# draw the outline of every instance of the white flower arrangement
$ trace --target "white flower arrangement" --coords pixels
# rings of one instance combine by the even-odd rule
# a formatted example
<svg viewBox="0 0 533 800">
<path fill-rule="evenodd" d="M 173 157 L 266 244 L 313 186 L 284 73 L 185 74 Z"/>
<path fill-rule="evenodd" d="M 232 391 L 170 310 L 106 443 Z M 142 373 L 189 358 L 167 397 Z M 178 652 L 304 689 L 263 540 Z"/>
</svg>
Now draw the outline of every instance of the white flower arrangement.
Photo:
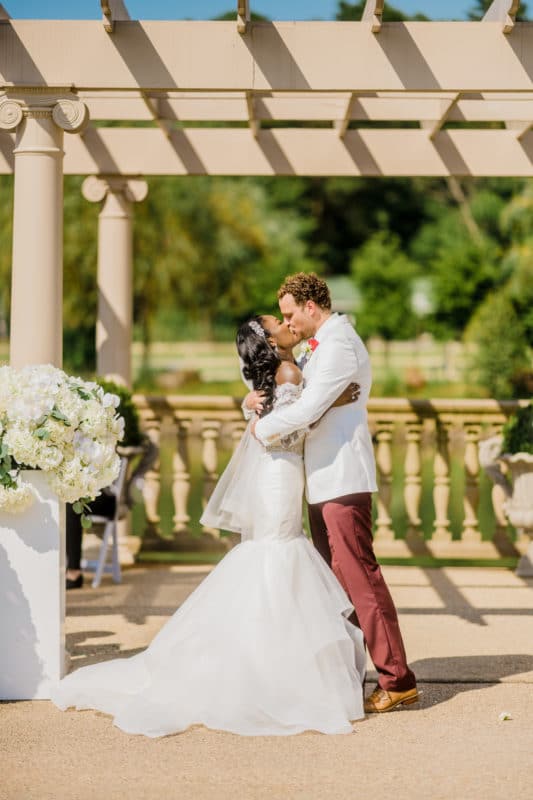
<svg viewBox="0 0 533 800">
<path fill-rule="evenodd" d="M 96 383 L 69 376 L 59 369 L 48 364 L 15 369 L 8 366 L 0 367 L 0 509 L 11 512 L 21 512 L 31 504 L 34 498 L 31 486 L 22 481 L 21 468 L 40 469 L 47 473 L 51 486 L 61 500 L 74 504 L 74 509 L 80 514 L 88 502 L 98 495 L 102 488 L 112 483 L 118 475 L 120 460 L 115 448 L 124 435 L 124 420 L 115 412 L 120 400 L 117 396 L 106 392 Z"/>
<path fill-rule="evenodd" d="M 300 354 L 304 357 L 306 361 L 310 358 L 318 346 L 320 342 L 314 338 L 310 338 L 301 346 Z"/>
</svg>

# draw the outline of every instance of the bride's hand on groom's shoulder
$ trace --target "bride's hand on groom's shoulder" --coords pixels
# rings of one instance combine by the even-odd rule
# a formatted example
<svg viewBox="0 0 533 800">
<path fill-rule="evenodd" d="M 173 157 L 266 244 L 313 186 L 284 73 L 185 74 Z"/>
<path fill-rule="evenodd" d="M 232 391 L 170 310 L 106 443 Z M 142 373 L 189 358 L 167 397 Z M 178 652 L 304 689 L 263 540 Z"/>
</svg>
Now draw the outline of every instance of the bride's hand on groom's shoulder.
<svg viewBox="0 0 533 800">
<path fill-rule="evenodd" d="M 252 390 L 248 393 L 244 399 L 244 405 L 249 411 L 253 411 L 258 415 L 262 412 L 264 403 L 264 397 L 265 395 L 263 391 Z"/>
</svg>

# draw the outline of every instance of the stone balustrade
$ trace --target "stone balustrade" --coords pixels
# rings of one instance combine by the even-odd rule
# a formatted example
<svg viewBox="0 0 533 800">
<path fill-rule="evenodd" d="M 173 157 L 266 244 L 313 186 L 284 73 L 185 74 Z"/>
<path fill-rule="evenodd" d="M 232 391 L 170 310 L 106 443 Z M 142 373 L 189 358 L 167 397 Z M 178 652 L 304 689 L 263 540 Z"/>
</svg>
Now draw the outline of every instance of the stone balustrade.
<svg viewBox="0 0 533 800">
<path fill-rule="evenodd" d="M 527 546 L 524 537 L 516 539 L 508 528 L 502 509 L 504 494 L 500 486 L 495 486 L 482 474 L 478 451 L 480 440 L 501 432 L 502 425 L 518 404 L 513 401 L 382 398 L 371 400 L 368 407 L 369 422 L 375 444 L 379 491 L 376 496 L 375 538 L 376 552 L 383 556 L 433 555 L 438 557 L 489 558 L 518 555 Z M 172 441 L 171 488 L 173 511 L 172 542 L 161 540 L 160 532 L 161 465 L 158 457 L 146 475 L 143 492 L 146 525 L 144 547 L 171 547 L 190 549 L 211 544 L 222 549 L 225 541 L 218 531 L 204 529 L 200 538 L 191 538 L 191 534 L 199 532 L 197 519 L 191 519 L 191 489 L 201 490 L 203 502 L 207 500 L 230 453 L 236 446 L 245 428 L 239 399 L 229 397 L 172 395 L 164 396 L 135 395 L 134 400 L 140 412 L 142 427 L 159 451 L 162 439 Z M 201 468 L 192 468 L 191 455 L 193 449 Z M 479 510 L 483 506 L 487 512 L 481 525 Z"/>
</svg>

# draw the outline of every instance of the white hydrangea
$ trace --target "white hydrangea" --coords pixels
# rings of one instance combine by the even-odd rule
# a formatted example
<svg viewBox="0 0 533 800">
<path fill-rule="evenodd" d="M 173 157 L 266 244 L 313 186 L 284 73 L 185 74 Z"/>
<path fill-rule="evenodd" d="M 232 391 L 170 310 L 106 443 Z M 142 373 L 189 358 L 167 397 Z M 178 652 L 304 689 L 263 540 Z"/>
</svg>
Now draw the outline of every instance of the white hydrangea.
<svg viewBox="0 0 533 800">
<path fill-rule="evenodd" d="M 95 497 L 103 487 L 112 483 L 118 475 L 120 460 L 116 453 L 116 445 L 124 436 L 124 419 L 115 413 L 120 401 L 117 396 L 106 392 L 96 383 L 69 376 L 51 365 L 29 366 L 18 370 L 8 367 L 0 367 L 0 441 L 17 464 L 45 471 L 55 492 L 65 502 L 74 502 L 83 497 Z M 0 508 L 12 511 L 26 508 L 32 497 L 31 487 L 22 484 L 19 477 L 16 488 L 8 488 L 0 483 Z"/>
<path fill-rule="evenodd" d="M 27 509 L 34 502 L 34 495 L 32 487 L 28 484 L 22 482 L 14 488 L 7 489 L 0 484 L 0 508 L 4 511 L 15 513 L 19 513 Z"/>
</svg>

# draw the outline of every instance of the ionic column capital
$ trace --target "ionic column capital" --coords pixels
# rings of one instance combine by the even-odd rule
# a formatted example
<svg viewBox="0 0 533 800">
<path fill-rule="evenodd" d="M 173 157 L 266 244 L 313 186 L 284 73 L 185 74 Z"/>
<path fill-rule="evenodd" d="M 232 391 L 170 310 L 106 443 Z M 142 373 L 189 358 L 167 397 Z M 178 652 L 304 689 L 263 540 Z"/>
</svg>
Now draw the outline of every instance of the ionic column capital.
<svg viewBox="0 0 533 800">
<path fill-rule="evenodd" d="M 15 100 L 4 97 L 0 97 L 0 129 L 10 131 L 15 130 L 22 121 L 24 116 L 21 104 Z"/>
<path fill-rule="evenodd" d="M 74 133 L 82 131 L 89 120 L 89 114 L 87 106 L 77 98 L 60 98 L 54 105 L 52 109 L 52 118 L 56 125 L 68 133 Z"/>
<path fill-rule="evenodd" d="M 68 133 L 76 133 L 81 131 L 87 124 L 89 117 L 87 106 L 73 94 L 68 91 L 51 93 L 36 89 L 13 92 L 7 91 L 0 97 L 0 129 L 14 131 L 25 119 L 37 119 L 41 118 L 50 119 L 59 128 Z"/>
<path fill-rule="evenodd" d="M 105 199 L 107 195 L 122 195 L 124 199 L 130 202 L 141 202 L 146 198 L 148 191 L 148 185 L 145 180 L 133 178 L 125 178 L 112 176 L 106 177 L 89 176 L 84 181 L 82 185 L 82 193 L 85 199 L 91 202 L 100 202 Z"/>
</svg>

